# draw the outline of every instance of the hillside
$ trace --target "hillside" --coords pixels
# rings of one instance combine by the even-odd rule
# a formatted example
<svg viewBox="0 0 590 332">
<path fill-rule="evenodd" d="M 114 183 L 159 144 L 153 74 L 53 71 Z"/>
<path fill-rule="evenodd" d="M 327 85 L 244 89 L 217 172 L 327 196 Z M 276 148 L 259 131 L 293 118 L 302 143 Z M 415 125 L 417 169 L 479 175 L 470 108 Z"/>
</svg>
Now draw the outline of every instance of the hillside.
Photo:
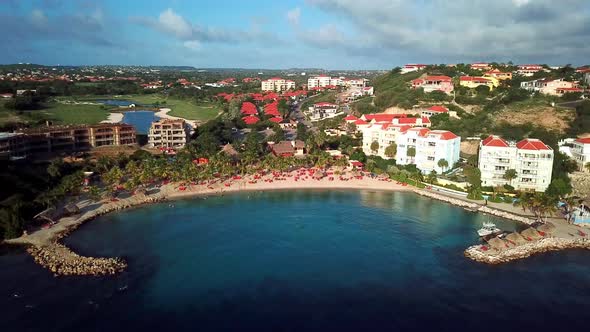
<svg viewBox="0 0 590 332">
<path fill-rule="evenodd" d="M 353 104 L 353 109 L 359 113 L 382 112 L 398 112 L 404 109 L 411 113 L 433 105 L 445 105 L 452 111 L 456 111 L 460 119 L 451 118 L 447 115 L 440 115 L 432 118 L 433 128 L 448 129 L 464 137 L 485 135 L 493 133 L 501 134 L 517 139 L 534 134 L 544 136 L 551 135 L 554 142 L 556 137 L 579 134 L 580 128 L 576 129 L 570 128 L 576 117 L 576 111 L 572 109 L 554 107 L 551 103 L 558 103 L 580 96 L 567 96 L 561 97 L 532 94 L 520 88 L 521 77 L 502 82 L 500 86 L 491 91 L 485 87 L 470 89 L 458 85 L 458 76 L 462 75 L 464 70 L 473 76 L 474 72 L 459 64 L 458 68 L 431 67 L 426 70 L 403 74 L 395 69 L 374 79 L 372 83 L 375 88 L 375 96 L 371 102 L 364 100 Z M 452 77 L 455 84 L 455 90 L 451 96 L 439 91 L 426 93 L 421 89 L 411 89 L 411 80 L 427 75 L 447 75 Z M 548 73 L 553 78 L 557 73 Z"/>
</svg>

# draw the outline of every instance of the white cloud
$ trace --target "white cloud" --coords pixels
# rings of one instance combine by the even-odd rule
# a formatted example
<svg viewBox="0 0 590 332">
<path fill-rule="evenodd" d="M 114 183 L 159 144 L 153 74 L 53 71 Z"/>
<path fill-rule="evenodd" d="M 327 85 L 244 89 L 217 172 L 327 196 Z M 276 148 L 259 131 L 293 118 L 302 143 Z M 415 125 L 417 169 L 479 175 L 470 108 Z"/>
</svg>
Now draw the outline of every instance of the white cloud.
<svg viewBox="0 0 590 332">
<path fill-rule="evenodd" d="M 172 9 L 169 8 L 163 12 L 159 16 L 158 21 L 160 24 L 161 29 L 167 32 L 175 34 L 179 38 L 189 38 L 192 34 L 192 26 L 182 17 L 174 12 Z"/>
<path fill-rule="evenodd" d="M 201 44 L 199 41 L 195 40 L 188 40 L 190 41 L 185 41 L 183 44 L 185 47 L 191 50 L 196 51 L 201 49 Z"/>
<path fill-rule="evenodd" d="M 298 7 L 295 8 L 287 12 L 287 19 L 289 22 L 290 23 L 294 25 L 298 25 L 300 20 L 301 14 L 301 9 Z"/>
<path fill-rule="evenodd" d="M 46 15 L 42 11 L 38 9 L 34 9 L 31 13 L 31 19 L 32 23 L 38 26 L 43 26 L 47 24 L 48 23 L 48 19 Z"/>
<path fill-rule="evenodd" d="M 399 52 L 437 59 L 475 60 L 532 58 L 562 61 L 559 56 L 582 59 L 590 56 L 590 48 L 586 42 L 590 37 L 590 3 L 586 0 L 568 0 L 566 6 L 559 2 L 550 0 L 456 0 L 452 1 L 442 0 L 423 1 L 377 0 L 361 2 L 357 0 L 307 0 L 307 3 L 318 8 L 328 14 L 343 18 L 352 24 L 355 37 L 347 33 L 343 38 L 347 41 L 342 48 L 359 50 L 356 36 L 364 36 L 362 42 L 367 50 L 381 49 L 380 54 Z"/>
</svg>

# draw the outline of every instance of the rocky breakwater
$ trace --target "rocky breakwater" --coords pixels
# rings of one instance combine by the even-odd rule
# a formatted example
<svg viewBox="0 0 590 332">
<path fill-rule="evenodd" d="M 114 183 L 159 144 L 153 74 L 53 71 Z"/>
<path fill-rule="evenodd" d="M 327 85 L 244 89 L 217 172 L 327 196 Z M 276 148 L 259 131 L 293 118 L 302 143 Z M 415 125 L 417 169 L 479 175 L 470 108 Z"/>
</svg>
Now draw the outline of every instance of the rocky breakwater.
<svg viewBox="0 0 590 332">
<path fill-rule="evenodd" d="M 489 264 L 497 264 L 504 263 L 528 257 L 534 254 L 553 251 L 576 248 L 581 249 L 590 249 L 590 240 L 586 238 L 568 239 L 563 238 L 549 237 L 521 245 L 499 250 L 495 249 L 489 249 L 485 246 L 479 245 L 472 246 L 466 249 L 464 253 L 466 257 L 478 262 Z"/>
<path fill-rule="evenodd" d="M 471 211 L 475 211 L 484 213 L 524 223 L 530 226 L 534 221 L 534 220 L 505 211 L 493 208 L 476 203 L 467 201 L 430 191 L 424 190 L 415 190 L 413 191 L 419 195 L 435 199 L 452 204 L 456 206 L 462 207 Z"/>
<path fill-rule="evenodd" d="M 86 257 L 78 255 L 65 246 L 58 243 L 53 243 L 43 246 L 32 246 L 27 249 L 37 263 L 46 268 L 56 275 L 113 275 L 122 271 L 127 267 L 126 262 L 119 258 L 104 258 Z"/>
<path fill-rule="evenodd" d="M 67 221 L 63 219 L 54 227 L 55 231 L 52 235 L 45 240 L 41 241 L 33 241 L 34 236 L 29 237 L 31 241 L 27 241 L 27 236 L 23 239 L 30 244 L 27 250 L 37 263 L 49 270 L 57 276 L 69 275 L 88 276 L 113 275 L 123 271 L 127 267 L 127 263 L 121 258 L 108 258 L 86 257 L 77 254 L 67 247 L 58 241 L 72 232 L 85 222 L 104 214 L 114 211 L 122 210 L 134 206 L 157 202 L 166 199 L 166 193 L 161 193 L 149 196 L 143 195 L 139 195 L 104 204 L 98 208 L 84 213 L 72 221 Z"/>
</svg>

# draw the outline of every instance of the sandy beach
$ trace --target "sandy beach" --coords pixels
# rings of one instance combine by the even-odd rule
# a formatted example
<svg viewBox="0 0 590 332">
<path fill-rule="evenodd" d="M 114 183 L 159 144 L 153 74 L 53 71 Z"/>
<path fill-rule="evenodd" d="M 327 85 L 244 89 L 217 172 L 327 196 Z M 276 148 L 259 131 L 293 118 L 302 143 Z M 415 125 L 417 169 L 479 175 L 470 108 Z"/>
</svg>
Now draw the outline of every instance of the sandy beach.
<svg viewBox="0 0 590 332">
<path fill-rule="evenodd" d="M 192 128 L 196 128 L 199 125 L 198 121 L 185 119 L 186 118 L 177 117 L 169 115 L 167 114 L 172 110 L 169 108 L 160 108 L 158 112 L 155 113 L 155 115 L 163 119 L 172 119 L 174 120 L 179 119 L 183 120 L 189 124 Z"/>
<path fill-rule="evenodd" d="M 111 112 L 106 120 L 101 121 L 101 123 L 121 123 L 124 117 L 123 113 L 115 113 Z"/>
</svg>

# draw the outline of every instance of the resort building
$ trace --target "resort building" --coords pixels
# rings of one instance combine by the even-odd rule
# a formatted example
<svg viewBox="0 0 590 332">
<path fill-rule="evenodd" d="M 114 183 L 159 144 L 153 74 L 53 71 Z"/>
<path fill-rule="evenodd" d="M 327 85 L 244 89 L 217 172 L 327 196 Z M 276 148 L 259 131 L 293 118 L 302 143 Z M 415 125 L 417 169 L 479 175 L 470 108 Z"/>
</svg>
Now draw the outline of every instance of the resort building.
<svg viewBox="0 0 590 332">
<path fill-rule="evenodd" d="M 427 174 L 433 171 L 440 174 L 452 168 L 455 163 L 459 161 L 460 147 L 460 137 L 449 131 L 443 130 L 430 130 L 426 128 L 419 128 L 418 127 L 408 129 L 398 135 L 396 141 L 397 147 L 396 164 L 401 165 L 415 164 L 418 169 L 423 173 Z M 447 165 L 443 167 L 438 165 L 440 160 L 445 160 Z"/>
<path fill-rule="evenodd" d="M 274 155 L 278 157 L 303 156 L 306 154 L 305 147 L 305 143 L 300 140 L 296 140 L 292 141 L 283 141 L 275 143 L 271 142 L 268 142 L 268 145 L 271 152 Z"/>
<path fill-rule="evenodd" d="M 309 90 L 321 88 L 332 88 L 341 86 L 344 87 L 349 87 L 364 88 L 367 84 L 368 80 L 364 78 L 357 78 L 357 79 L 341 77 L 332 77 L 325 75 L 320 75 L 318 76 L 313 76 L 308 79 L 307 87 Z"/>
<path fill-rule="evenodd" d="M 470 68 L 476 70 L 480 70 L 484 71 L 492 69 L 492 68 L 488 63 L 478 62 L 476 63 L 472 63 L 470 66 Z"/>
<path fill-rule="evenodd" d="M 460 85 L 469 88 L 476 88 L 479 86 L 487 86 L 492 90 L 496 87 L 500 85 L 498 79 L 491 77 L 483 77 L 465 76 L 461 76 L 460 79 Z"/>
<path fill-rule="evenodd" d="M 424 64 L 405 64 L 401 69 L 401 74 L 405 74 L 407 73 L 416 71 L 424 69 L 428 66 Z"/>
<path fill-rule="evenodd" d="M 0 156 L 15 159 L 23 158 L 32 155 L 60 152 L 71 152 L 88 150 L 92 148 L 108 146 L 132 145 L 136 144 L 136 132 L 133 126 L 125 124 L 105 124 L 73 126 L 51 126 L 27 129 L 14 133 L 4 133 L 0 134 Z"/>
<path fill-rule="evenodd" d="M 309 107 L 309 111 L 308 112 L 312 121 L 315 121 L 336 116 L 338 113 L 338 105 L 336 104 L 325 102 L 321 102 Z"/>
<path fill-rule="evenodd" d="M 295 89 L 295 82 L 291 80 L 287 80 L 277 77 L 273 78 L 271 78 L 267 80 L 261 81 L 261 87 L 262 91 L 274 91 L 278 92 L 285 91 L 291 89 Z"/>
<path fill-rule="evenodd" d="M 543 70 L 543 67 L 540 65 L 528 64 L 530 65 L 520 65 L 518 66 L 518 70 L 515 72 L 519 75 L 529 77 L 534 75 L 535 73 Z"/>
<path fill-rule="evenodd" d="M 189 140 L 191 127 L 182 119 L 163 119 L 159 121 L 153 122 L 148 133 L 148 144 L 150 147 L 167 148 L 183 148 Z"/>
<path fill-rule="evenodd" d="M 512 79 L 512 73 L 510 72 L 503 72 L 497 69 L 493 69 L 493 70 L 488 71 L 482 76 L 488 78 L 486 77 L 494 78 L 500 81 L 504 80 L 508 80 Z"/>
<path fill-rule="evenodd" d="M 551 181 L 554 154 L 552 149 L 541 141 L 537 139 L 525 139 L 516 143 L 507 141 L 497 136 L 492 135 L 480 142 L 478 163 L 481 174 L 482 185 L 495 187 L 497 186 L 510 185 L 518 190 L 545 191 Z M 506 171 L 510 169 L 516 170 L 516 178 L 511 180 L 505 178 Z"/>
<path fill-rule="evenodd" d="M 583 90 L 579 88 L 578 83 L 576 82 L 565 81 L 564 79 L 558 79 L 554 80 L 545 78 L 543 79 L 521 82 L 521 88 L 533 92 L 538 92 L 544 94 L 551 95 L 560 96 L 566 93 L 573 92 L 583 92 Z"/>
<path fill-rule="evenodd" d="M 451 77 L 445 76 L 425 76 L 425 77 L 413 80 L 412 81 L 412 89 L 422 88 L 426 92 L 441 91 L 450 94 L 454 89 Z"/>
<path fill-rule="evenodd" d="M 18 133 L 0 132 L 0 160 L 15 160 L 25 158 L 27 155 L 27 151 L 26 138 L 24 134 Z"/>
<path fill-rule="evenodd" d="M 586 172 L 590 172 L 590 170 L 586 167 L 590 162 L 590 137 L 583 138 L 577 139 L 572 143 L 572 148 L 570 149 L 573 159 L 577 162 L 578 166 L 578 170 Z"/>
<path fill-rule="evenodd" d="M 355 123 L 358 131 L 363 133 L 363 139 L 362 148 L 364 153 L 368 155 L 376 155 L 386 159 L 391 159 L 385 153 L 386 148 L 396 141 L 398 134 L 412 127 L 430 127 L 431 124 L 429 118 L 408 118 L 406 114 L 382 114 L 366 114 L 356 121 L 352 122 L 353 118 L 349 117 L 345 118 L 346 123 Z M 378 146 L 377 150 L 373 150 L 371 146 L 375 147 L 374 142 L 377 142 Z"/>
</svg>

